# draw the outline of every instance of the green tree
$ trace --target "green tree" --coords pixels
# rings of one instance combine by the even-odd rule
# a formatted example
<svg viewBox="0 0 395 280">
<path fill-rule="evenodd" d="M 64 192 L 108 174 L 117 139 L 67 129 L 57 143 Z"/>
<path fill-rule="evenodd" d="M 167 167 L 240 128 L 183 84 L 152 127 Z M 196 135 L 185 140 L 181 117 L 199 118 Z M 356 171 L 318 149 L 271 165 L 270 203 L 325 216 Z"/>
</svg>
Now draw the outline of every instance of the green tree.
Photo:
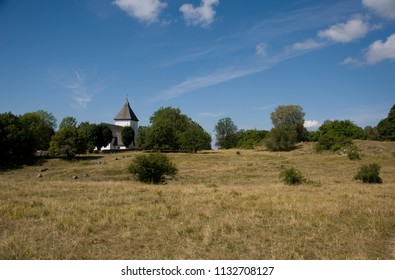
<svg viewBox="0 0 395 280">
<path fill-rule="evenodd" d="M 216 137 L 216 145 L 221 149 L 228 149 L 236 147 L 239 139 L 238 129 L 237 127 L 233 122 L 231 118 L 227 117 L 228 118 L 223 118 L 218 121 L 215 127 Z"/>
<path fill-rule="evenodd" d="M 377 127 L 367 126 L 364 129 L 364 130 L 366 137 L 367 140 L 379 140 L 380 138 L 380 136 Z"/>
<path fill-rule="evenodd" d="M 127 126 L 123 128 L 121 132 L 122 141 L 125 147 L 128 148 L 133 143 L 134 146 L 135 144 L 135 133 L 132 127 L 128 126 Z"/>
<path fill-rule="evenodd" d="M 33 162 L 34 158 L 35 146 L 31 143 L 34 143 L 34 139 L 29 131 L 29 127 L 19 119 L 21 118 L 10 113 L 6 113 L 0 114 L 0 168 L 5 168 L 17 165 Z"/>
<path fill-rule="evenodd" d="M 66 116 L 68 117 L 64 117 L 61 122 L 59 126 L 59 130 L 63 129 L 64 128 L 77 127 L 77 122 L 75 118 L 70 116 Z"/>
<path fill-rule="evenodd" d="M 380 121 L 377 127 L 378 133 L 380 137 L 381 140 L 394 141 L 395 141 L 395 105 L 393 105 L 393 106 L 388 114 L 387 118 L 384 119 Z"/>
<path fill-rule="evenodd" d="M 138 148 L 143 149 L 147 149 L 147 143 L 146 138 L 147 140 L 147 135 L 149 128 L 150 127 L 144 126 L 139 126 L 138 131 L 137 140 L 137 144 Z"/>
<path fill-rule="evenodd" d="M 106 147 L 107 145 L 111 143 L 112 139 L 113 138 L 111 129 L 106 124 L 102 123 L 98 125 L 97 125 L 93 128 L 91 141 L 93 142 L 98 151 L 101 151 L 102 147 Z"/>
<path fill-rule="evenodd" d="M 87 141 L 82 132 L 82 131 L 75 127 L 64 127 L 66 128 L 59 129 L 52 137 L 49 150 L 51 156 L 57 156 L 69 158 L 73 158 L 78 154 L 84 153 L 87 149 Z"/>
<path fill-rule="evenodd" d="M 31 136 L 33 140 L 31 144 L 35 151 L 40 150 L 46 150 L 49 148 L 49 144 L 51 140 L 52 135 L 55 133 L 54 130 L 56 127 L 56 120 L 52 114 L 42 110 L 40 111 L 27 113 L 21 116 L 20 120 L 25 126 L 28 130 L 28 132 Z"/>
<path fill-rule="evenodd" d="M 320 127 L 318 131 L 318 136 L 316 148 L 317 151 L 328 150 L 336 151 L 344 148 L 348 148 L 352 146 L 352 139 L 366 139 L 366 134 L 364 130 L 349 120 L 336 120 L 334 121 L 326 120 Z"/>
<path fill-rule="evenodd" d="M 308 134 L 304 126 L 304 114 L 302 107 L 295 105 L 287 105 L 285 106 L 278 106 L 275 111 L 271 113 L 271 120 L 274 127 L 270 132 L 270 138 L 266 141 L 266 145 L 270 150 L 277 151 L 289 151 L 295 148 L 296 143 L 302 141 L 306 141 L 308 138 Z"/>
<path fill-rule="evenodd" d="M 211 136 L 198 124 L 194 122 L 191 122 L 188 126 L 185 131 L 180 134 L 180 138 L 179 140 L 181 149 L 186 150 L 191 150 L 195 153 L 199 150 L 211 150 Z"/>
</svg>

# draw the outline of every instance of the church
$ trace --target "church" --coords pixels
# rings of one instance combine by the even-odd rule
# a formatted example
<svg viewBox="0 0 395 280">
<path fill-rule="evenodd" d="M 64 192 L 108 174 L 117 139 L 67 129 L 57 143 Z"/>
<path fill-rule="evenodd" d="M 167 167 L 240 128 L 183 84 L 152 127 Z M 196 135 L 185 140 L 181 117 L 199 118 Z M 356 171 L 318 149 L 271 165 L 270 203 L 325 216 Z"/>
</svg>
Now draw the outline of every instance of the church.
<svg viewBox="0 0 395 280">
<path fill-rule="evenodd" d="M 138 131 L 138 119 L 133 111 L 130 106 L 128 99 L 127 98 L 125 103 L 120 111 L 114 119 L 114 124 L 107 124 L 109 128 L 110 128 L 112 132 L 113 138 L 111 142 L 108 146 L 103 148 L 102 150 L 109 150 L 130 149 L 137 148 L 137 143 L 136 143 Z M 129 147 L 125 147 L 125 146 L 122 142 L 122 138 L 121 133 L 122 129 L 127 126 L 132 127 L 135 133 L 134 141 Z"/>
</svg>

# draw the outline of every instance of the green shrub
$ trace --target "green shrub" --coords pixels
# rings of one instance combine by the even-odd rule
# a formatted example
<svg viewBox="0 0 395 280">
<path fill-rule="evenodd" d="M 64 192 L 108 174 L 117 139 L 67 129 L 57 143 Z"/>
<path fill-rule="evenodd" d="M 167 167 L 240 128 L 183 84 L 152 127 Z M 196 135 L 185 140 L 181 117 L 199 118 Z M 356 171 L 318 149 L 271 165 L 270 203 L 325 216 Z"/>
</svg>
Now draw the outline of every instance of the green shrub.
<svg viewBox="0 0 395 280">
<path fill-rule="evenodd" d="M 349 159 L 352 160 L 360 160 L 360 156 L 358 152 L 359 151 L 354 150 L 350 150 L 352 151 L 348 152 L 348 154 L 347 154 Z"/>
<path fill-rule="evenodd" d="M 297 185 L 302 184 L 305 180 L 301 172 L 295 168 L 293 167 L 289 167 L 291 168 L 284 168 L 280 173 L 280 178 L 285 184 L 290 185 Z"/>
<path fill-rule="evenodd" d="M 140 155 L 135 158 L 129 166 L 129 170 L 139 181 L 152 184 L 158 184 L 164 181 L 164 176 L 167 175 L 172 176 L 176 174 L 178 170 L 166 154 L 154 153 L 152 154 L 144 155 Z"/>
<path fill-rule="evenodd" d="M 382 183 L 382 179 L 380 178 L 379 173 L 381 168 L 378 164 L 374 163 L 367 165 L 362 165 L 358 171 L 354 179 L 362 181 L 364 183 Z"/>
</svg>

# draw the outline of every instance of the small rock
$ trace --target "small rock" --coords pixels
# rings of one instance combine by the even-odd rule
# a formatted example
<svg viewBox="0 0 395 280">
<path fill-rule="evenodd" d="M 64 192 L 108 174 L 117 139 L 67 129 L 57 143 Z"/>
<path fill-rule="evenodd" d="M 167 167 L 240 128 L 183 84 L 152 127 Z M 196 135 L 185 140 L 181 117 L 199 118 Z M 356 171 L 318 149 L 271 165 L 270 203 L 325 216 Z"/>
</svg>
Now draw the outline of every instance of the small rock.
<svg viewBox="0 0 395 280">
<path fill-rule="evenodd" d="M 42 178 L 43 176 L 40 172 L 37 176 L 37 178 Z"/>
<path fill-rule="evenodd" d="M 39 169 L 39 172 L 43 172 L 48 170 L 48 168 L 43 168 Z"/>
<path fill-rule="evenodd" d="M 74 180 L 78 179 L 78 176 L 73 176 L 72 179 Z"/>
<path fill-rule="evenodd" d="M 115 160 L 119 160 L 117 156 L 115 159 Z"/>
</svg>

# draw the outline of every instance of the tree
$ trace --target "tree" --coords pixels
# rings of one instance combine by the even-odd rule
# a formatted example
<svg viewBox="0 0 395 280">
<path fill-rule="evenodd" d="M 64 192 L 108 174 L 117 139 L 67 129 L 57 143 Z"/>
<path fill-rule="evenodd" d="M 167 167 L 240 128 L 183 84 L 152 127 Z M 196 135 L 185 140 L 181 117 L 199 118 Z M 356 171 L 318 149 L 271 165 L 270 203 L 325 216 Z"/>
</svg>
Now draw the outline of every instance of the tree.
<svg viewBox="0 0 395 280">
<path fill-rule="evenodd" d="M 21 121 L 20 117 L 16 116 L 9 112 L 10 113 L 6 113 L 0 114 L 0 168 L 5 168 L 26 163 L 31 163 L 34 159 L 35 146 L 31 144 L 35 142 L 29 130 L 29 128 L 25 123 Z"/>
<path fill-rule="evenodd" d="M 216 136 L 217 142 L 216 140 L 216 145 L 221 149 L 228 149 L 236 147 L 239 139 L 238 134 L 238 128 L 233 122 L 231 118 L 227 117 L 228 118 L 223 118 L 218 121 L 215 127 Z"/>
<path fill-rule="evenodd" d="M 74 157 L 78 154 L 85 153 L 87 146 L 87 141 L 80 130 L 75 127 L 65 127 L 58 130 L 53 136 L 51 140 L 50 145 L 49 151 L 51 156 L 57 156 L 69 158 L 69 159 Z"/>
<path fill-rule="evenodd" d="M 388 114 L 387 118 L 384 119 L 380 121 L 377 127 L 378 132 L 381 140 L 394 141 L 395 141 L 395 105 L 393 105 L 393 106 Z"/>
<path fill-rule="evenodd" d="M 135 144 L 135 140 L 134 142 L 135 137 L 135 133 L 132 127 L 128 126 L 127 126 L 123 128 L 121 132 L 122 141 L 125 147 L 127 148 L 133 143 L 134 146 Z"/>
<path fill-rule="evenodd" d="M 181 113 L 180 108 L 165 107 L 167 108 L 162 107 L 152 115 L 150 119 L 151 126 L 148 130 L 146 134 L 145 144 L 148 149 L 161 150 L 179 150 L 180 148 L 179 138 L 182 132 L 184 132 L 191 121 L 191 119 L 185 115 Z"/>
<path fill-rule="evenodd" d="M 295 105 L 287 105 L 285 106 L 278 106 L 275 111 L 271 113 L 271 119 L 274 127 L 270 132 L 270 138 L 266 141 L 266 145 L 270 150 L 277 151 L 289 151 L 295 148 L 296 143 L 302 141 L 306 141 L 308 138 L 308 134 L 304 126 L 304 114 L 302 107 Z"/>
<path fill-rule="evenodd" d="M 191 150 L 195 153 L 199 150 L 210 150 L 211 148 L 211 136 L 198 124 L 194 122 L 191 122 L 183 133 L 181 133 L 180 138 L 179 140 L 181 149 L 186 150 Z"/>
<path fill-rule="evenodd" d="M 352 145 L 352 139 L 366 139 L 366 134 L 364 130 L 349 120 L 337 120 L 333 121 L 327 120 L 322 124 L 318 130 L 318 133 L 316 149 L 317 151 L 328 150 L 336 151 L 345 148 L 350 148 Z"/>
<path fill-rule="evenodd" d="M 107 145 L 111 143 L 112 139 L 113 138 L 111 129 L 106 124 L 102 123 L 98 125 L 93 126 L 92 137 L 91 141 L 95 144 L 94 145 L 98 151 L 101 151 L 102 147 L 106 147 Z"/>
<path fill-rule="evenodd" d="M 138 129 L 137 142 L 137 146 L 141 149 L 147 149 L 147 142 L 146 144 L 147 135 L 149 128 L 150 127 L 144 126 L 140 126 Z"/>
<path fill-rule="evenodd" d="M 27 129 L 33 140 L 31 144 L 35 151 L 40 150 L 46 150 L 49 148 L 49 144 L 51 140 L 52 135 L 55 133 L 54 130 L 56 127 L 56 120 L 54 116 L 50 113 L 41 110 L 41 111 L 26 113 L 20 117 L 20 121 L 24 124 Z"/>
<path fill-rule="evenodd" d="M 66 116 L 68 117 L 64 117 L 61 122 L 59 126 L 59 130 L 63 129 L 64 128 L 77 127 L 77 122 L 75 118 L 70 116 Z"/>
</svg>

